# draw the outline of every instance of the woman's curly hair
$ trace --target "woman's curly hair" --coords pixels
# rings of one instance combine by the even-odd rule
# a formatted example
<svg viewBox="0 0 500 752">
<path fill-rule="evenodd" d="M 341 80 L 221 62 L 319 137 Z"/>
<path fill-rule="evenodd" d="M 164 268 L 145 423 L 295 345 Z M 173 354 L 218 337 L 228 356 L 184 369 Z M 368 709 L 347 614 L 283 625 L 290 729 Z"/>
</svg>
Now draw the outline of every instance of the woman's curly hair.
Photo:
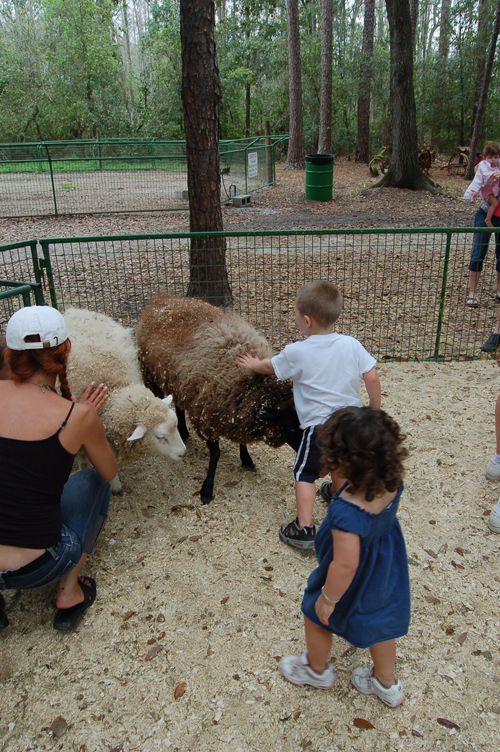
<svg viewBox="0 0 500 752">
<path fill-rule="evenodd" d="M 391 492 L 396 491 L 399 486 L 403 472 L 402 460 L 408 455 L 408 451 L 402 444 L 406 437 L 401 432 L 398 424 L 382 410 L 369 407 L 347 407 L 338 410 L 323 424 L 317 430 L 322 450 L 322 465 L 325 472 L 336 472 L 348 481 L 347 491 L 352 494 L 363 490 L 367 501 L 371 501 L 377 496 L 387 491 Z"/>
<path fill-rule="evenodd" d="M 21 350 L 22 351 L 5 348 L 5 359 L 10 368 L 10 377 L 17 382 L 23 382 L 31 379 L 34 374 L 41 371 L 59 377 L 61 393 L 64 398 L 71 400 L 71 392 L 67 377 L 67 361 L 71 346 L 71 340 L 67 339 L 61 344 L 50 348 Z"/>
</svg>

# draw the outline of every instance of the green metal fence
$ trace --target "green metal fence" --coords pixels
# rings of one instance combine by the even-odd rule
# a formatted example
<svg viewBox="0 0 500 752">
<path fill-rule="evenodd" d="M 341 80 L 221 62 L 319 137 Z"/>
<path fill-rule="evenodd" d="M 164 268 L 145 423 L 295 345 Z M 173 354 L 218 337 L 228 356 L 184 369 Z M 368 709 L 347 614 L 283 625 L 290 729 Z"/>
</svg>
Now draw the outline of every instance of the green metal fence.
<svg viewBox="0 0 500 752">
<path fill-rule="evenodd" d="M 344 293 L 344 308 L 336 330 L 357 337 L 377 359 L 469 359 L 479 357 L 481 345 L 494 328 L 500 308 L 496 301 L 496 276 L 492 259 L 487 257 L 478 292 L 481 307 L 473 309 L 464 306 L 468 288 L 468 272 L 473 228 L 440 229 L 336 230 L 210 233 L 204 236 L 208 245 L 224 236 L 228 277 L 234 300 L 234 309 L 267 335 L 276 351 L 299 336 L 294 324 L 293 301 L 298 286 L 313 279 L 326 278 L 336 282 Z M 37 272 L 30 274 L 31 244 L 0 248 L 0 278 L 39 282 L 44 272 L 45 298 L 62 310 L 70 305 L 101 311 L 126 325 L 134 325 L 151 296 L 161 289 L 180 296 L 188 291 L 190 244 L 193 234 L 180 234 L 94 237 L 39 240 Z M 0 301 L 0 323 L 4 326 L 14 304 L 9 298 L 10 308 Z"/>
<path fill-rule="evenodd" d="M 150 211 L 182 209 L 187 207 L 187 168 L 184 141 L 160 141 L 153 139 L 108 139 L 101 140 L 0 144 L 0 217 L 37 216 L 67 214 Z M 220 142 L 222 200 L 226 201 L 236 194 L 248 193 L 274 183 L 275 145 L 287 136 L 271 136 L 266 144 L 265 137 Z"/>
</svg>

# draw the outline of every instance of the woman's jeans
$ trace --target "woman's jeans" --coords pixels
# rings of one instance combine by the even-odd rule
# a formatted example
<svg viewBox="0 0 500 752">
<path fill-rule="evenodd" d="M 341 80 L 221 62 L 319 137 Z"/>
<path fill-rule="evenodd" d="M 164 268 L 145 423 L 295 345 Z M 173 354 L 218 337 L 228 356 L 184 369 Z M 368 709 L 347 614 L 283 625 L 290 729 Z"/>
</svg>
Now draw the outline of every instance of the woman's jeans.
<svg viewBox="0 0 500 752">
<path fill-rule="evenodd" d="M 475 233 L 473 239 L 473 247 L 469 267 L 469 271 L 474 272 L 481 272 L 483 268 L 483 262 L 487 252 L 491 236 L 491 233 Z M 480 208 L 476 212 L 474 223 L 474 227 L 486 227 L 485 221 L 487 212 Z M 495 234 L 496 273 L 500 273 L 500 232 Z M 493 227 L 500 227 L 500 217 L 493 215 L 492 220 Z"/>
<path fill-rule="evenodd" d="M 110 500 L 110 483 L 99 476 L 93 469 L 86 469 L 71 475 L 64 487 L 61 499 L 61 509 L 64 521 L 61 531 L 61 540 L 57 547 L 47 549 L 52 559 L 44 563 L 37 569 L 27 574 L 16 575 L 17 570 L 0 572 L 0 590 L 11 589 L 35 589 L 57 582 L 77 565 L 84 553 L 91 553 L 106 519 Z"/>
</svg>

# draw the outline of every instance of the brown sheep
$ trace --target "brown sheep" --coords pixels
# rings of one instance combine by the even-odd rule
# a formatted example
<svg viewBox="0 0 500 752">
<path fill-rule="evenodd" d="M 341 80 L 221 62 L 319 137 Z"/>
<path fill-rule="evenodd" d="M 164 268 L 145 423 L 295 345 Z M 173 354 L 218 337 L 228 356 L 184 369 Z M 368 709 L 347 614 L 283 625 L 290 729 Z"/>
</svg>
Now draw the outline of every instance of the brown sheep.
<svg viewBox="0 0 500 752">
<path fill-rule="evenodd" d="M 261 440 L 274 447 L 288 443 L 297 451 L 302 434 L 294 407 L 291 381 L 279 381 L 273 376 L 263 376 L 244 369 L 237 363 L 236 356 L 247 351 L 262 358 L 270 357 L 271 351 L 268 342 L 249 323 L 233 312 L 226 312 L 198 299 L 177 297 L 160 294 L 153 298 L 143 312 L 136 331 L 136 337 L 140 349 L 145 382 L 156 395 L 173 394 L 179 420 L 179 431 L 184 442 L 189 434 L 185 422 L 184 410 L 188 413 L 192 425 L 199 437 L 206 441 L 210 452 L 209 470 L 200 492 L 202 503 L 207 504 L 212 498 L 216 466 L 220 456 L 219 439 L 224 437 L 240 444 L 240 457 L 244 466 L 255 469 L 245 444 Z"/>
</svg>

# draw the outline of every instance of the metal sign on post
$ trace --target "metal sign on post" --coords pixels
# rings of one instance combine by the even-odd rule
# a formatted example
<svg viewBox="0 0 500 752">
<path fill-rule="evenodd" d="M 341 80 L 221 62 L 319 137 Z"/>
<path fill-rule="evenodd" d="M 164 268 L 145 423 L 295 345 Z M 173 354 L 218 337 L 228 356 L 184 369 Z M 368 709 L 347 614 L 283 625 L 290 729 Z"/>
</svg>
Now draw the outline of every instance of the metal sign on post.
<svg viewBox="0 0 500 752">
<path fill-rule="evenodd" d="M 249 152 L 248 155 L 248 178 L 252 178 L 257 177 L 258 173 L 258 152 Z"/>
</svg>

